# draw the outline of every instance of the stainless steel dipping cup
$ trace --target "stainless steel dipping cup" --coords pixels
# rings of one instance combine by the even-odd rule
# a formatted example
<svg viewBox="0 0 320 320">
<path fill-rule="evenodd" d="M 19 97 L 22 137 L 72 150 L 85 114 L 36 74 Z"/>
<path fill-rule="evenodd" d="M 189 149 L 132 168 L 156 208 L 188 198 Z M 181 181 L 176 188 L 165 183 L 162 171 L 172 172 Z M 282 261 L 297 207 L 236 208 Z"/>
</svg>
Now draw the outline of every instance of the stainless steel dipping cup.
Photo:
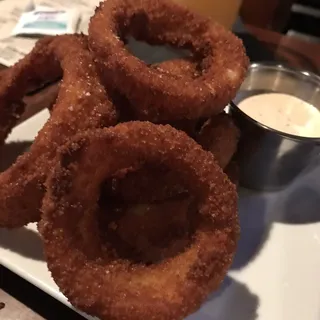
<svg viewBox="0 0 320 320">
<path fill-rule="evenodd" d="M 250 96 L 265 93 L 285 93 L 299 98 L 307 102 L 320 109 L 320 77 L 314 74 L 307 72 L 294 70 L 281 65 L 267 64 L 252 64 L 249 69 L 247 76 L 234 102 L 230 104 L 229 112 L 232 114 L 242 132 L 237 157 L 240 167 L 240 184 L 245 187 L 252 189 L 263 190 L 276 190 L 284 187 L 296 178 L 310 163 L 314 158 L 320 154 L 320 138 L 314 138 L 302 137 L 285 133 L 271 128 L 251 118 L 237 107 L 237 103 Z"/>
</svg>

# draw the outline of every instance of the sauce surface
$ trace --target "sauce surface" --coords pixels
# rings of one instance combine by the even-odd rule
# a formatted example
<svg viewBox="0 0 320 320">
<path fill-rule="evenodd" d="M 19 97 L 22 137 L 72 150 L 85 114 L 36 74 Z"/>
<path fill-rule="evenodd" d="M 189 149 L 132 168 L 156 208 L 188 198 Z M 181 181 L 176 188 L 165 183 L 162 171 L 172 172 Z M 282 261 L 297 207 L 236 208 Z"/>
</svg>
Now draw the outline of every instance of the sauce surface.
<svg viewBox="0 0 320 320">
<path fill-rule="evenodd" d="M 255 120 L 271 128 L 287 133 L 299 136 L 308 137 L 320 137 L 320 113 L 318 109 L 312 105 L 296 97 L 287 94 L 277 93 L 268 93 L 264 94 L 261 94 L 249 97 L 240 102 L 238 106 L 242 111 Z"/>
</svg>

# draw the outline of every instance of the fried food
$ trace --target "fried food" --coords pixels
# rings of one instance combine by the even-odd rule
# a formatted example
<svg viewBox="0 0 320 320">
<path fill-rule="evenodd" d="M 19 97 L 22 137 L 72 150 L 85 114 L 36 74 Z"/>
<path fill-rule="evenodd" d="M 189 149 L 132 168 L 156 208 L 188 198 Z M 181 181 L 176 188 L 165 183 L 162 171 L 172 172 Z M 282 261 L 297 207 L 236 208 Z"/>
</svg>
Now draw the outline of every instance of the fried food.
<svg viewBox="0 0 320 320">
<path fill-rule="evenodd" d="M 100 4 L 90 22 L 89 35 L 69 35 L 45 38 L 39 41 L 30 54 L 1 75 L 0 94 L 0 143 L 2 143 L 24 110 L 22 98 L 30 88 L 62 77 L 56 103 L 50 111 L 50 118 L 39 132 L 29 151 L 18 158 L 16 163 L 0 174 L 0 227 L 19 227 L 32 221 L 39 221 L 39 231 L 43 240 L 46 259 L 53 278 L 62 292 L 75 307 L 102 320 L 181 320 L 198 309 L 210 292 L 218 288 L 231 264 L 239 234 L 236 187 L 222 170 L 226 171 L 234 183 L 238 182 L 237 165 L 232 159 L 238 145 L 239 131 L 230 117 L 221 112 L 234 96 L 244 77 L 248 62 L 241 40 L 211 20 L 198 16 L 185 8 L 168 0 L 108 0 Z M 190 50 L 189 57 L 148 65 L 135 57 L 124 47 L 128 35 L 151 44 L 171 45 L 179 49 Z"/>
<path fill-rule="evenodd" d="M 129 0 L 109 0 L 101 2 L 90 22 L 89 29 L 89 46 L 96 56 L 96 62 L 104 76 L 110 82 L 128 99 L 140 119 L 156 122 L 186 119 L 198 119 L 202 117 L 209 117 L 221 112 L 224 108 L 235 95 L 246 73 L 248 62 L 242 42 L 234 35 L 212 20 L 196 15 L 186 8 L 168 0 L 143 0 L 139 1 Z M 124 38 L 130 34 L 138 40 L 143 40 L 151 44 L 165 44 L 190 50 L 197 62 L 200 76 L 194 79 L 173 76 L 169 73 L 150 67 L 132 55 L 125 47 Z"/>
<path fill-rule="evenodd" d="M 20 156 L 14 164 L 5 171 L 0 174 L 0 227 L 14 228 L 22 226 L 30 222 L 40 220 L 40 207 L 45 190 L 43 183 L 50 172 L 54 163 L 57 149 L 75 134 L 85 130 L 112 125 L 116 123 L 116 114 L 113 106 L 106 95 L 105 90 L 101 84 L 91 54 L 87 49 L 86 37 L 71 35 L 64 36 L 50 37 L 39 41 L 34 50 L 27 57 L 16 64 L 2 80 L 6 87 L 1 86 L 3 106 L 0 110 L 4 116 L 8 109 L 7 115 L 13 119 L 12 112 L 21 101 L 28 87 L 28 81 L 34 78 L 39 79 L 47 79 L 63 71 L 63 75 L 58 96 L 50 118 L 38 134 L 29 151 Z M 14 120 L 7 122 L 12 124 Z M 8 129 L 1 131 L 5 133 Z"/>
<path fill-rule="evenodd" d="M 201 130 L 196 138 L 197 142 L 206 150 L 212 152 L 215 156 L 216 160 L 221 167 L 224 168 L 228 165 L 236 151 L 240 137 L 240 131 L 233 121 L 232 117 L 225 113 L 221 113 L 220 115 L 213 117 L 206 122 L 201 129 Z"/>
<path fill-rule="evenodd" d="M 197 309 L 211 291 L 219 285 L 231 263 L 239 232 L 237 212 L 237 194 L 235 188 L 216 163 L 212 154 L 203 150 L 196 142 L 184 133 L 169 126 L 156 125 L 148 122 L 127 122 L 114 127 L 95 130 L 81 134 L 65 146 L 60 149 L 58 162 L 51 177 L 46 184 L 47 189 L 42 208 L 43 214 L 39 229 L 44 242 L 44 248 L 49 270 L 61 290 L 73 305 L 90 314 L 105 319 L 128 319 L 132 320 L 149 319 L 182 319 Z M 119 257 L 111 243 L 102 243 L 97 216 L 100 185 L 114 173 L 122 169 L 144 165 L 146 163 L 161 163 L 177 173 L 183 180 L 184 185 L 195 198 L 198 210 L 193 221 L 195 229 L 188 246 L 180 254 L 155 264 L 147 265 Z"/>
<path fill-rule="evenodd" d="M 31 53 L 12 67 L 5 70 L 1 73 L 0 98 L 0 144 L 2 144 L 17 122 L 23 112 L 24 112 L 25 106 L 22 100 L 23 96 L 32 88 L 37 84 L 40 84 L 58 78 L 61 73 L 61 69 L 58 63 L 59 62 L 52 59 L 51 64 L 45 67 L 39 68 L 39 66 L 46 66 L 46 61 L 50 59 L 51 52 L 48 46 L 53 41 L 54 37 L 46 37 L 38 41 Z"/>
</svg>

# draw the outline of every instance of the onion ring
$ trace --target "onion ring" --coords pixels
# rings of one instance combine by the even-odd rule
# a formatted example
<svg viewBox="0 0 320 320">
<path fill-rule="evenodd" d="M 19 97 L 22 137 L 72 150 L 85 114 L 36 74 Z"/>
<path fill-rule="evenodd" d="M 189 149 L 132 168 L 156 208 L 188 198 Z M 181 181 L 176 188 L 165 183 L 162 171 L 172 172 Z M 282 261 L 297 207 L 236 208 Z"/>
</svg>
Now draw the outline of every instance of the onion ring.
<svg viewBox="0 0 320 320">
<path fill-rule="evenodd" d="M 42 236 L 49 270 L 60 289 L 74 306 L 88 313 L 103 319 L 182 319 L 197 309 L 209 293 L 220 284 L 232 260 L 239 231 L 237 212 L 237 194 L 234 186 L 217 165 L 212 154 L 203 150 L 197 143 L 182 132 L 171 127 L 147 123 L 132 122 L 120 124 L 115 127 L 96 130 L 80 135 L 60 151 L 59 161 L 51 177 L 46 184 L 47 190 L 43 203 L 43 215 L 38 227 Z M 101 183 L 118 170 L 145 163 L 162 163 L 178 172 L 190 191 L 197 199 L 199 212 L 196 216 L 196 229 L 190 245 L 183 253 L 154 265 L 148 266 L 119 258 L 110 246 L 101 242 L 96 217 Z"/>
<path fill-rule="evenodd" d="M 196 138 L 197 142 L 206 150 L 212 152 L 221 168 L 225 168 L 231 160 L 237 149 L 238 144 L 240 137 L 240 131 L 234 122 L 231 116 L 225 113 L 220 114 L 220 115 L 213 117 L 206 122 L 201 129 L 200 132 Z"/>
<path fill-rule="evenodd" d="M 61 69 L 57 61 L 52 61 L 51 68 L 47 68 L 29 67 L 35 64 L 44 66 L 51 53 L 47 46 L 53 41 L 54 37 L 45 37 L 37 42 L 31 53 L 30 53 L 12 67 L 7 69 L 1 73 L 0 96 L 0 144 L 2 144 L 11 130 L 17 122 L 21 114 L 24 112 L 25 106 L 22 100 L 23 95 L 36 84 L 40 84 L 58 78 L 61 71 Z"/>
<path fill-rule="evenodd" d="M 196 119 L 220 113 L 227 104 L 235 95 L 246 73 L 248 62 L 242 42 L 234 35 L 212 20 L 196 15 L 186 8 L 168 0 L 143 0 L 139 1 L 129 0 L 109 0 L 101 3 L 90 22 L 89 29 L 89 46 L 96 56 L 96 62 L 104 76 L 125 96 L 129 99 L 140 119 L 158 122 L 185 119 Z M 179 48 L 186 48 L 191 50 L 199 65 L 202 75 L 194 79 L 173 77 L 169 74 L 148 66 L 142 61 L 131 55 L 125 47 L 123 39 L 129 32 L 138 40 L 144 40 L 151 44 L 169 44 Z"/>
<path fill-rule="evenodd" d="M 4 83 L 11 83 L 11 86 L 7 88 L 7 92 L 2 88 L 3 95 L 7 104 L 6 108 L 12 111 L 21 100 L 28 86 L 28 80 L 34 77 L 43 79 L 49 76 L 55 75 L 63 69 L 64 73 L 56 103 L 51 116 L 36 138 L 29 151 L 18 158 L 15 164 L 0 174 L 0 227 L 6 227 L 10 228 L 22 226 L 27 223 L 39 220 L 41 202 L 45 191 L 43 185 L 47 175 L 50 171 L 56 155 L 57 148 L 67 141 L 76 133 L 88 129 L 116 124 L 116 114 L 113 106 L 106 96 L 105 91 L 99 80 L 91 54 L 87 49 L 87 42 L 84 36 L 66 35 L 42 39 L 31 53 L 12 68 L 9 79 L 4 79 Z M 36 67 L 30 65 L 30 61 L 37 63 Z"/>
<path fill-rule="evenodd" d="M 146 166 L 136 171 L 125 172 L 122 176 L 111 180 L 112 188 L 108 182 L 108 189 L 103 190 L 101 202 L 105 209 L 103 214 L 104 220 L 101 226 L 106 226 L 104 233 L 116 243 L 125 256 L 131 257 L 136 260 L 148 263 L 156 263 L 160 260 L 181 252 L 189 242 L 193 224 L 189 222 L 195 211 L 192 205 L 192 200 L 176 175 L 162 167 L 150 167 Z M 238 185 L 239 179 L 239 170 L 238 165 L 235 161 L 231 161 L 224 170 L 233 184 Z M 216 160 L 221 164 L 231 155 L 231 149 L 213 148 L 218 152 L 223 153 L 215 155 Z M 223 140 L 221 136 L 216 140 L 218 144 Z"/>
</svg>

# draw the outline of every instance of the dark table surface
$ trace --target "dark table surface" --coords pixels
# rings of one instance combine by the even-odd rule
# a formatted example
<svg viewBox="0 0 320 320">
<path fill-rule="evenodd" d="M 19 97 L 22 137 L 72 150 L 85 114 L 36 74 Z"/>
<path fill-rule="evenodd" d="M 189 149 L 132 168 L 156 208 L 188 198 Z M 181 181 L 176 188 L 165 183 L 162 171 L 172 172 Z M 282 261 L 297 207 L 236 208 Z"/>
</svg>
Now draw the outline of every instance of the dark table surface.
<svg viewBox="0 0 320 320">
<path fill-rule="evenodd" d="M 26 281 L 0 265 L 0 320 L 34 320 L 47 319 L 51 320 L 62 319 L 75 320 L 84 318 L 76 313 Z M 251 61 L 279 61 L 284 62 L 294 67 L 305 69 L 320 74 L 320 44 L 307 43 L 293 37 L 288 37 L 271 31 L 260 29 L 250 26 L 245 27 L 238 25 L 235 31 L 243 40 Z M 52 104 L 56 96 L 58 89 L 56 82 L 41 89 L 31 93 L 26 97 L 27 109 L 20 122 L 25 120 L 41 110 Z"/>
</svg>

